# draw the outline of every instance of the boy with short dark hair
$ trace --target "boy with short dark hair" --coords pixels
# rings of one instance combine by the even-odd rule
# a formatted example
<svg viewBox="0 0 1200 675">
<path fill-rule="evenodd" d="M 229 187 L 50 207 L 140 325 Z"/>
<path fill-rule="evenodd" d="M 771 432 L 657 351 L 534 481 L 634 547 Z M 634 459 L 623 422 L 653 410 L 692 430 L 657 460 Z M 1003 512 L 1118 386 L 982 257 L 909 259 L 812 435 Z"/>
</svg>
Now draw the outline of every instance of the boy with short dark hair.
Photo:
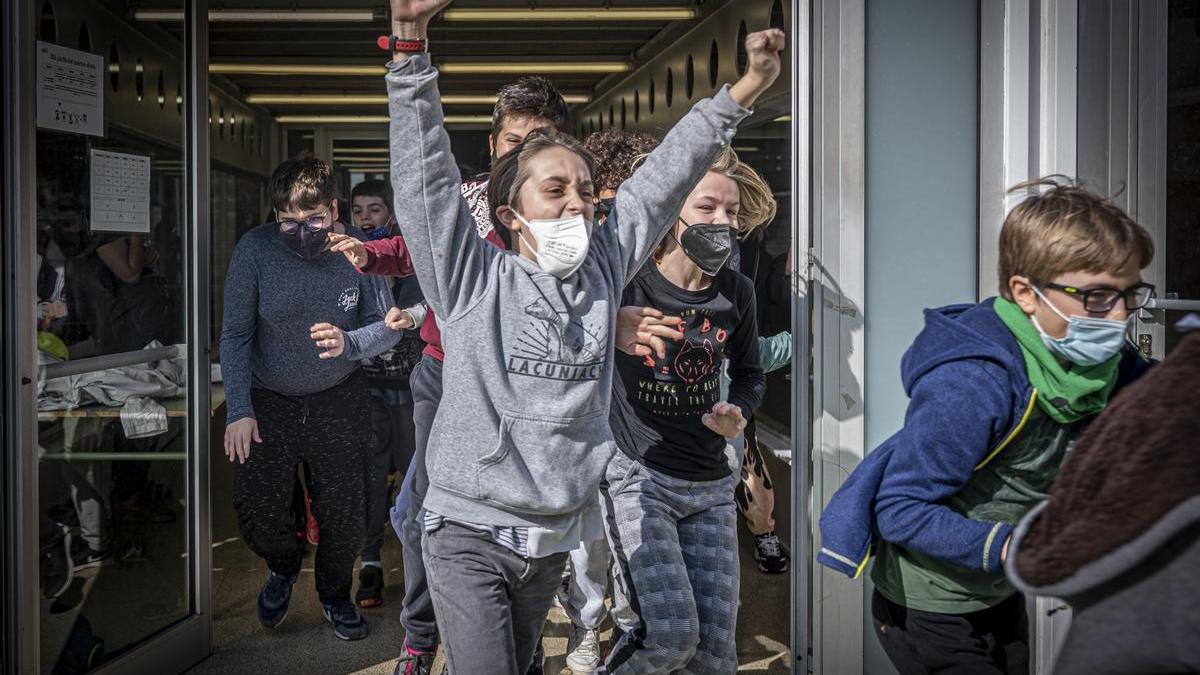
<svg viewBox="0 0 1200 675">
<path fill-rule="evenodd" d="M 421 357 L 425 344 L 417 332 L 424 320 L 426 309 L 420 287 L 415 276 L 388 279 L 393 307 L 387 318 L 388 326 L 401 332 L 400 340 L 392 348 L 373 358 L 361 361 L 368 382 L 372 429 L 374 434 L 375 448 L 369 484 L 366 542 L 362 554 L 356 603 L 363 608 L 383 605 L 384 574 L 381 555 L 391 500 L 390 473 L 407 471 L 412 459 L 416 443 L 410 375 Z M 392 208 L 392 189 L 388 181 L 366 180 L 354 186 L 351 195 L 354 222 L 368 241 L 397 236 Z"/>
<path fill-rule="evenodd" d="M 1111 202 L 1061 179 L 1044 179 L 1017 186 L 1035 192 L 1007 215 L 1000 238 L 1001 298 L 926 311 L 926 326 L 902 360 L 904 384 L 911 399 L 903 428 L 864 460 L 830 502 L 822 516 L 820 563 L 854 576 L 861 572 L 869 555 L 872 519 L 879 535 L 872 578 L 877 588 L 871 605 L 877 636 L 901 674 L 935 672 L 1028 673 L 1028 629 L 1024 599 L 1004 577 L 1002 564 L 1014 523 L 1043 499 L 1082 427 L 1105 407 L 1118 386 L 1140 374 L 1147 364 L 1125 342 L 1129 319 L 1152 297 L 1153 287 L 1141 281 L 1140 270 L 1151 263 L 1154 247 L 1148 233 Z"/>
<path fill-rule="evenodd" d="M 268 189 L 276 219 L 243 235 L 234 251 L 227 276 L 221 343 L 222 367 L 228 403 L 224 450 L 232 462 L 236 457 L 233 497 L 241 534 L 250 548 L 267 562 L 270 572 L 258 599 L 257 615 L 264 627 L 273 628 L 284 620 L 303 559 L 291 512 L 296 465 L 303 460 L 310 469 L 313 510 L 321 525 L 321 543 L 316 552 L 315 582 L 325 615 L 341 640 L 365 638 L 368 627 L 350 598 L 354 561 L 362 548 L 366 511 L 366 486 L 371 457 L 370 414 L 360 401 L 367 384 L 357 361 L 377 355 L 392 346 L 400 336 L 384 325 L 384 310 L 392 304 L 382 280 L 357 274 L 337 256 L 327 254 L 327 239 L 339 215 L 329 166 L 314 158 L 283 162 L 272 175 Z"/>
</svg>

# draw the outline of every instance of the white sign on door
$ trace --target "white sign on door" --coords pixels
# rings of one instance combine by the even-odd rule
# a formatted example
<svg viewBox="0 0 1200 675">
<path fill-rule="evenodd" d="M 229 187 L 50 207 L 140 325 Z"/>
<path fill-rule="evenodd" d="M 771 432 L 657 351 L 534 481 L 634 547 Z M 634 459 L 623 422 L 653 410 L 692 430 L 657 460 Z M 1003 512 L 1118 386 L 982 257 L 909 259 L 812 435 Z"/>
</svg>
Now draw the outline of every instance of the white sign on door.
<svg viewBox="0 0 1200 675">
<path fill-rule="evenodd" d="M 37 90 L 36 95 L 37 127 L 98 136 L 104 136 L 104 95 L 103 83 L 104 61 L 103 56 L 37 41 Z"/>
<path fill-rule="evenodd" d="M 105 231 L 150 233 L 150 157 L 92 149 L 90 153 L 91 204 L 90 225 L 92 231 Z"/>
</svg>

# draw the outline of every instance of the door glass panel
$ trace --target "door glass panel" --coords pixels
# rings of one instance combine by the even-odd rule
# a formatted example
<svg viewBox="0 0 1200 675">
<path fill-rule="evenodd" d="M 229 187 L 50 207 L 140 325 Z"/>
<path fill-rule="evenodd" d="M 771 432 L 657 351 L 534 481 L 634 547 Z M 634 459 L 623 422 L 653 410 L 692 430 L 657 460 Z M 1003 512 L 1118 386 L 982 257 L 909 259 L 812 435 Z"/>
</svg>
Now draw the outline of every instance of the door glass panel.
<svg viewBox="0 0 1200 675">
<path fill-rule="evenodd" d="M 1200 14 L 1191 2 L 1170 2 L 1168 15 L 1167 132 L 1167 196 L 1164 250 L 1159 253 L 1165 257 L 1165 286 L 1159 289 L 1159 297 L 1166 299 L 1176 298 L 1200 301 L 1200 223 Z M 1166 350 L 1170 350 L 1181 338 L 1173 326 L 1186 312 L 1166 311 Z"/>
<path fill-rule="evenodd" d="M 137 90 L 133 63 L 174 91 L 183 79 L 185 58 L 182 44 L 157 36 L 151 41 L 132 24 L 62 3 L 59 20 L 75 26 L 56 35 L 74 39 L 86 23 L 110 76 L 102 84 L 106 115 L 96 135 L 38 128 L 36 139 L 37 217 L 21 226 L 34 228 L 37 242 L 36 282 L 27 301 L 37 306 L 37 444 L 40 505 L 41 663 L 43 672 L 84 672 L 116 656 L 192 613 L 189 463 L 186 333 L 188 300 L 183 117 Z M 122 56 L 120 64 L 109 60 L 109 45 Z"/>
</svg>

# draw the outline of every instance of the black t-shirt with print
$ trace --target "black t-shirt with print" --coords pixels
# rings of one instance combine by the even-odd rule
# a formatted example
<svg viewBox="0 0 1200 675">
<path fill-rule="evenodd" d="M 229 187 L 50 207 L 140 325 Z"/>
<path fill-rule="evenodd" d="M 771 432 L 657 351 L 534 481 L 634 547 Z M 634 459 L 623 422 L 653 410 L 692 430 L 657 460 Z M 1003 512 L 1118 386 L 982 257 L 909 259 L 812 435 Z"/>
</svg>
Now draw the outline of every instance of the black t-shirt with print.
<svg viewBox="0 0 1200 675">
<path fill-rule="evenodd" d="M 685 339 L 668 344 L 665 359 L 656 355 L 640 358 L 617 352 L 610 420 L 616 443 L 622 452 L 650 467 L 674 477 L 694 481 L 716 480 L 728 476 L 731 470 L 724 451 L 728 440 L 706 428 L 700 419 L 721 399 L 721 368 L 723 359 L 729 358 L 730 389 L 727 401 L 739 406 L 747 420 L 760 403 L 766 384 L 759 360 L 754 290 L 751 281 L 739 272 L 724 267 L 706 288 L 695 292 L 683 289 L 665 279 L 652 261 L 646 264 L 624 291 L 622 306 L 648 306 L 684 320 Z"/>
</svg>

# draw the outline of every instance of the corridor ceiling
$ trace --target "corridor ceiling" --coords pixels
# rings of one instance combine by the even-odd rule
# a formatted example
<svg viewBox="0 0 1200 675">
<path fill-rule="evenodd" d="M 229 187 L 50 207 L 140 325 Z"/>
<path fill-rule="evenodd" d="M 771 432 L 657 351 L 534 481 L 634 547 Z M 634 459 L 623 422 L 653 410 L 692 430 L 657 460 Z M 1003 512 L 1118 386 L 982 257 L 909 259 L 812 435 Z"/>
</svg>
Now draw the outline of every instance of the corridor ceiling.
<svg viewBox="0 0 1200 675">
<path fill-rule="evenodd" d="M 689 29 L 728 0 L 465 0 L 451 4 L 451 13 L 434 20 L 429 34 L 430 50 L 443 72 L 440 85 L 444 96 L 462 95 L 461 103 L 446 103 L 447 115 L 487 116 L 496 87 L 526 73 L 548 75 L 576 107 L 626 75 L 602 70 L 631 69 L 659 47 L 681 38 Z M 235 85 L 245 102 L 262 105 L 275 115 L 384 115 L 382 66 L 386 58 L 375 39 L 390 32 L 386 3 L 348 0 L 307 0 L 303 3 L 262 0 L 214 0 L 210 4 L 209 45 L 210 73 Z M 153 0 L 128 4 L 128 13 L 136 22 L 156 23 L 181 38 L 180 2 Z M 554 17 L 553 13 L 568 9 L 602 11 L 632 18 L 634 12 L 674 11 L 667 16 L 605 20 Z M 499 73 L 451 72 L 452 65 L 482 64 L 505 69 Z M 284 75 L 244 71 L 264 64 L 284 69 Z M 592 64 L 599 72 L 550 72 L 582 64 Z M 309 66 L 336 67 L 329 73 L 289 72 Z M 341 72 L 340 66 L 366 67 L 366 72 Z M 325 18 L 317 12 L 336 9 L 342 16 Z M 508 17 L 486 14 L 510 9 Z M 267 12 L 253 17 L 238 13 L 248 11 Z M 465 10 L 488 10 L 483 15 Z"/>
</svg>

